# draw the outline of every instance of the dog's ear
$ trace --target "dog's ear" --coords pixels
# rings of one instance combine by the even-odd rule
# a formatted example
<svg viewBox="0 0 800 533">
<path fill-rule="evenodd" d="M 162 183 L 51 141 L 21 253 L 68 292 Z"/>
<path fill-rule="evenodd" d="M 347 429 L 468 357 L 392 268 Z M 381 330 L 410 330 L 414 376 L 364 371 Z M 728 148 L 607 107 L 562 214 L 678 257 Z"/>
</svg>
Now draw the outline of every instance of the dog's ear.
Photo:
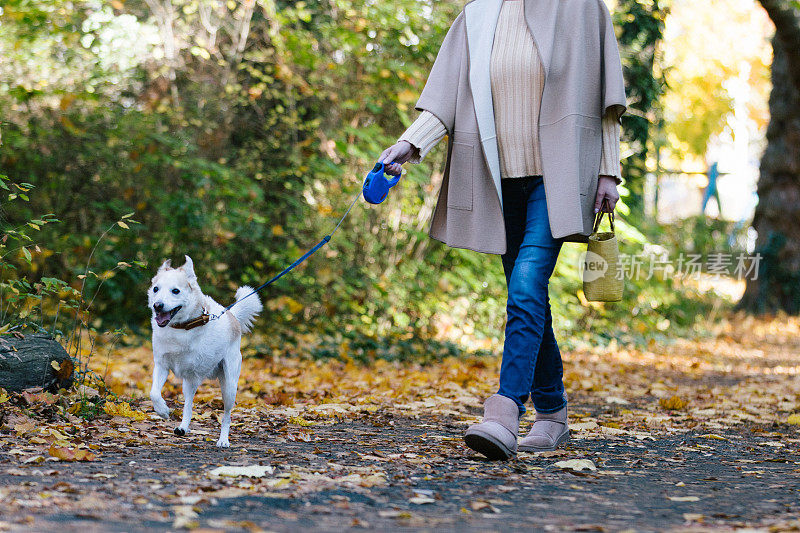
<svg viewBox="0 0 800 533">
<path fill-rule="evenodd" d="M 168 259 L 163 262 L 158 271 L 158 273 L 160 273 L 167 270 L 171 268 L 171 261 L 172 260 Z"/>
<path fill-rule="evenodd" d="M 194 271 L 192 259 L 187 255 L 185 255 L 185 263 L 180 268 L 186 273 L 187 277 L 190 281 L 196 280 L 196 275 Z"/>
</svg>

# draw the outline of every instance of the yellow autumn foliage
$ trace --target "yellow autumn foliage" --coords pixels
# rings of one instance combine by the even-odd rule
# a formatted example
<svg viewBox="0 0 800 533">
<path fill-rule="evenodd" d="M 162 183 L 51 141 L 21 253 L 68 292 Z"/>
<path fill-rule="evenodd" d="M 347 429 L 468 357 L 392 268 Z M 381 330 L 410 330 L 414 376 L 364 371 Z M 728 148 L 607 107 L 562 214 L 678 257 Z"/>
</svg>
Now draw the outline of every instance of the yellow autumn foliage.
<svg viewBox="0 0 800 533">
<path fill-rule="evenodd" d="M 141 421 L 147 419 L 147 414 L 141 411 L 132 409 L 127 402 L 123 402 L 116 404 L 110 402 L 106 402 L 103 407 L 104 411 L 111 416 L 119 416 L 131 418 L 137 421 Z"/>
<path fill-rule="evenodd" d="M 669 398 L 661 398 L 659 401 L 660 406 L 665 409 L 672 410 L 680 410 L 686 407 L 688 402 L 680 397 L 675 395 L 674 395 Z"/>
<path fill-rule="evenodd" d="M 299 416 L 289 417 L 289 423 L 298 425 L 303 427 L 312 426 L 314 422 L 311 422 Z"/>
</svg>

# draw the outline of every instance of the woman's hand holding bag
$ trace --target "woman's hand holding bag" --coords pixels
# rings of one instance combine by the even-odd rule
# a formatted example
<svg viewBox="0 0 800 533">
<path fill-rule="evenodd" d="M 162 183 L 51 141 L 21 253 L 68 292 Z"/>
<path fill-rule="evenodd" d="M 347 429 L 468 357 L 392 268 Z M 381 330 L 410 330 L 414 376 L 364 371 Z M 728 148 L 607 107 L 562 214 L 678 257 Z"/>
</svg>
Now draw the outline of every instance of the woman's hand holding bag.
<svg viewBox="0 0 800 533">
<path fill-rule="evenodd" d="M 618 242 L 615 234 L 613 209 L 608 208 L 608 201 L 603 199 L 603 208 L 596 215 L 592 234 L 588 237 L 588 244 L 583 266 L 583 291 L 587 300 L 602 302 L 613 302 L 622 300 L 623 284 L 623 278 L 619 262 L 619 251 Z M 610 225 L 610 232 L 598 232 L 603 215 L 607 212 Z"/>
</svg>

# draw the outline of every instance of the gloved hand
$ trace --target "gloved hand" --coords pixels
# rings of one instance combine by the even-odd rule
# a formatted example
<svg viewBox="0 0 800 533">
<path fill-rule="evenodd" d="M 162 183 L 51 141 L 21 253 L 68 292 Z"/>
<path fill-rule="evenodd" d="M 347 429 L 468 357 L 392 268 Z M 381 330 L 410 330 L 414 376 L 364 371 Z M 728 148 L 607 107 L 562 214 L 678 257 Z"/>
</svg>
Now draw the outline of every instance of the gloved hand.
<svg viewBox="0 0 800 533">
<path fill-rule="evenodd" d="M 402 174 L 402 169 L 401 165 L 411 159 L 417 148 L 407 141 L 402 140 L 383 151 L 377 162 L 385 162 L 385 169 L 388 174 L 397 175 Z"/>
</svg>

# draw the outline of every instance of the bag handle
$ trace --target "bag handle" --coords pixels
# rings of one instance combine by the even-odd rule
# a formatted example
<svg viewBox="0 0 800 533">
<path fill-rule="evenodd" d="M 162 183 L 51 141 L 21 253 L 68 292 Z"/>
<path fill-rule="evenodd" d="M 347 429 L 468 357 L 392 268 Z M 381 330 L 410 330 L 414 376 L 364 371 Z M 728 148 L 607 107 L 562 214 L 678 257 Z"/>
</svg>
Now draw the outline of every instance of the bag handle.
<svg viewBox="0 0 800 533">
<path fill-rule="evenodd" d="M 602 209 L 608 206 L 608 199 L 604 198 L 600 212 L 596 214 L 594 226 L 593 233 L 597 233 L 604 214 L 607 214 L 610 225 L 611 231 L 613 233 L 615 232 L 614 223 L 614 213 L 613 209 L 609 209 L 607 212 Z"/>
</svg>

